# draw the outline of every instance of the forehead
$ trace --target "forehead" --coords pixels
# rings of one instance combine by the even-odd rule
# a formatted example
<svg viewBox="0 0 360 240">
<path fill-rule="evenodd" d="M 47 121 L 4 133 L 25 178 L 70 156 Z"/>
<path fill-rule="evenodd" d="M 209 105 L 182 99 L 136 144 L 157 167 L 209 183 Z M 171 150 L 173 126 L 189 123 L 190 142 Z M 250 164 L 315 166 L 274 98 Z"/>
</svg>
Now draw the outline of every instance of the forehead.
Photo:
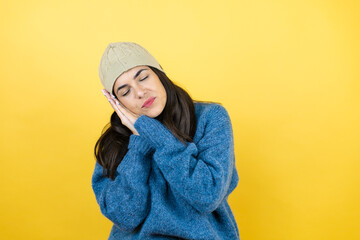
<svg viewBox="0 0 360 240">
<path fill-rule="evenodd" d="M 151 69 L 149 67 L 145 65 L 140 65 L 142 66 L 136 66 L 124 72 L 120 75 L 118 77 L 116 80 L 115 84 L 118 83 L 129 80 L 132 80 L 137 72 L 142 69 L 147 69 L 147 70 Z M 144 71 L 147 72 L 149 71 Z"/>
</svg>

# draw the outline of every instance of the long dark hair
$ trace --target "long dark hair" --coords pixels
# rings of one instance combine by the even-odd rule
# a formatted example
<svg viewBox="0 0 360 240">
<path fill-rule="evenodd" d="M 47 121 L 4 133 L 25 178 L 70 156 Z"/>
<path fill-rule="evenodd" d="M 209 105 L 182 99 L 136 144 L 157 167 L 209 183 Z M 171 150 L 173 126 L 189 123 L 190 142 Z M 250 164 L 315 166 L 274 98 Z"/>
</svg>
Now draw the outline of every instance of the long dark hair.
<svg viewBox="0 0 360 240">
<path fill-rule="evenodd" d="M 165 89 L 166 90 L 167 98 L 166 104 L 161 114 L 155 118 L 171 131 L 175 137 L 185 144 L 185 141 L 192 142 L 195 134 L 196 126 L 196 121 L 194 101 L 186 91 L 172 82 L 165 73 L 151 66 L 148 66 L 159 78 Z M 116 170 L 128 150 L 127 146 L 128 146 L 130 135 L 132 134 L 131 130 L 121 123 L 121 121 L 115 111 L 111 114 L 110 122 L 104 128 L 102 134 L 95 144 L 94 153 L 97 161 L 103 168 L 103 175 L 114 181 Z M 107 173 L 105 175 L 105 168 Z M 115 96 L 114 92 L 111 93 Z"/>
</svg>

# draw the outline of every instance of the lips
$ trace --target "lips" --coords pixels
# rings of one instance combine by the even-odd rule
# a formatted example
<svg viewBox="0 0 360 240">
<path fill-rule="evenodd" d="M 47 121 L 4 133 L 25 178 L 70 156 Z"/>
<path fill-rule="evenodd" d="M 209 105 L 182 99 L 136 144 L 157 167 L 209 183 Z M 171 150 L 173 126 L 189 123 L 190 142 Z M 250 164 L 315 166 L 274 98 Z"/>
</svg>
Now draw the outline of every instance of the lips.
<svg viewBox="0 0 360 240">
<path fill-rule="evenodd" d="M 150 97 L 150 98 L 146 100 L 142 107 L 142 108 L 147 107 L 148 107 L 152 104 L 155 99 L 155 97 Z"/>
</svg>

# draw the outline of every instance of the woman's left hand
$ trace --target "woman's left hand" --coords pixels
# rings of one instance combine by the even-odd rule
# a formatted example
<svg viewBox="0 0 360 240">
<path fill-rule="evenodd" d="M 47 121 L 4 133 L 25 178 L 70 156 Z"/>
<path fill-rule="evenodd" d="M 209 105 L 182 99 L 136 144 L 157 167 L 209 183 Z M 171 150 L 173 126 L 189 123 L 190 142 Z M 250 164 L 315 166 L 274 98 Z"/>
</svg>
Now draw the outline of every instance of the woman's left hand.
<svg viewBox="0 0 360 240">
<path fill-rule="evenodd" d="M 109 92 L 105 89 L 102 89 L 102 91 L 105 96 L 108 100 L 115 111 L 119 117 L 123 125 L 124 125 L 130 129 L 135 135 L 139 135 L 137 131 L 134 126 L 135 121 L 141 116 L 135 114 L 131 112 L 116 99 L 115 98 L 115 97 L 110 96 Z"/>
</svg>

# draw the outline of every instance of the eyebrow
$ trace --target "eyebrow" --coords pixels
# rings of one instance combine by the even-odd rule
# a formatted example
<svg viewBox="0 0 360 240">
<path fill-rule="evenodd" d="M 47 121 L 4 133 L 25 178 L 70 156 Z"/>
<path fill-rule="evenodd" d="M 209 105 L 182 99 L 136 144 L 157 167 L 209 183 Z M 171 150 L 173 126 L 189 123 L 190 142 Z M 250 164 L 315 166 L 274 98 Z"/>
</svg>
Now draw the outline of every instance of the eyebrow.
<svg viewBox="0 0 360 240">
<path fill-rule="evenodd" d="M 147 69 L 141 69 L 134 75 L 133 79 L 135 80 L 143 70 L 149 70 Z M 124 85 L 119 86 L 116 91 L 116 93 L 121 89 L 127 86 L 128 86 L 128 84 L 124 84 Z"/>
</svg>

